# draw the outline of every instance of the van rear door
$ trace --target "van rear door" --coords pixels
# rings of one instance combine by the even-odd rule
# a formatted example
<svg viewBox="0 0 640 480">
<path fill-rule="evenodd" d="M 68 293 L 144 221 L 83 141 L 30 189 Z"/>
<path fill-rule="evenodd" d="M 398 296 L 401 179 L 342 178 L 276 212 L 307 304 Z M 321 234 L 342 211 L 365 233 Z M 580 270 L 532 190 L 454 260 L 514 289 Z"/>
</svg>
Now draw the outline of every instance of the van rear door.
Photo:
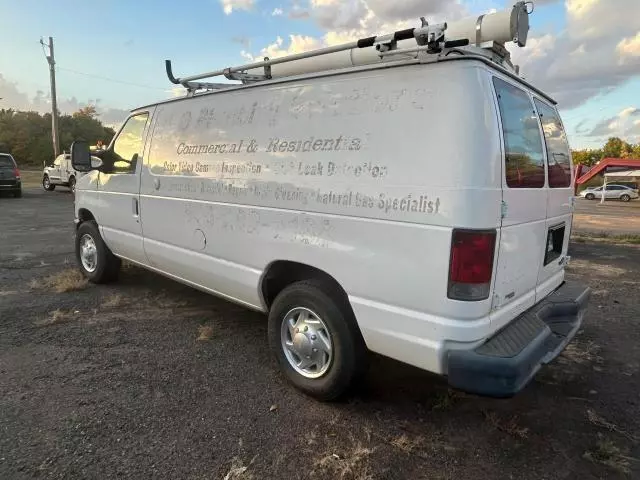
<svg viewBox="0 0 640 480">
<path fill-rule="evenodd" d="M 537 287 L 542 266 L 547 238 L 547 196 L 544 146 L 540 125 L 531 95 L 515 83 L 498 77 L 493 77 L 504 151 L 502 183 L 502 219 L 492 306 L 494 311 L 509 305 L 500 321 L 496 316 L 497 323 L 509 320 L 514 316 L 535 304 Z"/>
<path fill-rule="evenodd" d="M 546 102 L 534 97 L 534 102 L 542 127 L 544 137 L 548 172 L 546 238 L 546 243 L 542 265 L 539 271 L 536 297 L 538 302 L 544 298 L 564 280 L 564 267 L 568 251 L 573 214 L 572 166 L 569 146 L 564 128 L 557 110 Z"/>
</svg>

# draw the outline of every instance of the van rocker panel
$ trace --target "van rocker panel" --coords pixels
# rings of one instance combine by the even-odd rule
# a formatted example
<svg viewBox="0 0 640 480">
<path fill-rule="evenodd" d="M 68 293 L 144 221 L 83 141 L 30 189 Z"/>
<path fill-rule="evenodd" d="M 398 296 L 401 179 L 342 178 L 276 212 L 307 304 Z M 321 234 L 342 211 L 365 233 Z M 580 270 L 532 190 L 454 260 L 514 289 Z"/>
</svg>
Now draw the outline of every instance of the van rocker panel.
<svg viewBox="0 0 640 480">
<path fill-rule="evenodd" d="M 566 282 L 540 302 L 519 316 L 481 345 L 472 350 L 451 350 L 448 354 L 448 382 L 453 388 L 489 397 L 504 398 L 513 396 L 526 386 L 542 366 L 554 360 L 574 337 L 581 326 L 590 294 L 590 289 L 577 283 Z"/>
</svg>

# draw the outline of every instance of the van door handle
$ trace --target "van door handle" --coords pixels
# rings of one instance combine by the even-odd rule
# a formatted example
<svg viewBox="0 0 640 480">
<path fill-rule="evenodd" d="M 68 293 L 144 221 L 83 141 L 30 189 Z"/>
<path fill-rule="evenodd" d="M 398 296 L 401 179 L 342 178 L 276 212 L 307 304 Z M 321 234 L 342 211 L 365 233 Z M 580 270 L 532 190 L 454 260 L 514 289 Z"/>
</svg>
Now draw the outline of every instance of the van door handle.
<svg viewBox="0 0 640 480">
<path fill-rule="evenodd" d="M 137 198 L 133 198 L 132 206 L 133 210 L 133 216 L 137 218 L 139 215 L 139 202 Z"/>
</svg>

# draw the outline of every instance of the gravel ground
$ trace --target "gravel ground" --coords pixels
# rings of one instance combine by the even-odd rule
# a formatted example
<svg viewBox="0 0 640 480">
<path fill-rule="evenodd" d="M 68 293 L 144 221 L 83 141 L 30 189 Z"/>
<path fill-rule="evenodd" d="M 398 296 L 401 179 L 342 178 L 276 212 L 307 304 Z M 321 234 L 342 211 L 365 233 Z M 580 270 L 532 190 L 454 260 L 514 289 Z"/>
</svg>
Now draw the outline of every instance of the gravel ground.
<svg viewBox="0 0 640 480">
<path fill-rule="evenodd" d="M 532 384 L 516 398 L 498 401 L 450 391 L 440 377 L 376 356 L 362 389 L 340 403 L 320 404 L 294 391 L 277 372 L 266 342 L 266 318 L 136 268 L 126 268 L 119 283 L 108 286 L 86 285 L 73 274 L 72 196 L 62 189 L 49 193 L 27 188 L 23 199 L 0 198 L 0 479 L 62 478 L 273 479 L 551 479 L 640 478 L 640 296 L 640 247 L 589 243 L 573 243 L 570 276 L 589 282 L 594 290 L 584 328 L 563 355 L 540 372 Z"/>
</svg>

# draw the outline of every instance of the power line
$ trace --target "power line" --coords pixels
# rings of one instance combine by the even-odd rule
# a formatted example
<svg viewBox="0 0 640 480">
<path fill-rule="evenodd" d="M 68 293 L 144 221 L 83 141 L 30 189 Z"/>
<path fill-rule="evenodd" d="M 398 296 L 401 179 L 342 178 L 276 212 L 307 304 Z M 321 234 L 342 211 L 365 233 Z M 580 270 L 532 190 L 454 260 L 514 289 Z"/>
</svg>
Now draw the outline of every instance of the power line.
<svg viewBox="0 0 640 480">
<path fill-rule="evenodd" d="M 73 73 L 75 74 L 107 81 L 142 88 L 156 90 L 167 91 L 166 88 L 157 87 L 148 85 L 134 83 L 117 79 L 110 78 L 88 73 L 82 72 L 75 70 L 58 66 L 57 69 L 63 71 Z"/>
</svg>

